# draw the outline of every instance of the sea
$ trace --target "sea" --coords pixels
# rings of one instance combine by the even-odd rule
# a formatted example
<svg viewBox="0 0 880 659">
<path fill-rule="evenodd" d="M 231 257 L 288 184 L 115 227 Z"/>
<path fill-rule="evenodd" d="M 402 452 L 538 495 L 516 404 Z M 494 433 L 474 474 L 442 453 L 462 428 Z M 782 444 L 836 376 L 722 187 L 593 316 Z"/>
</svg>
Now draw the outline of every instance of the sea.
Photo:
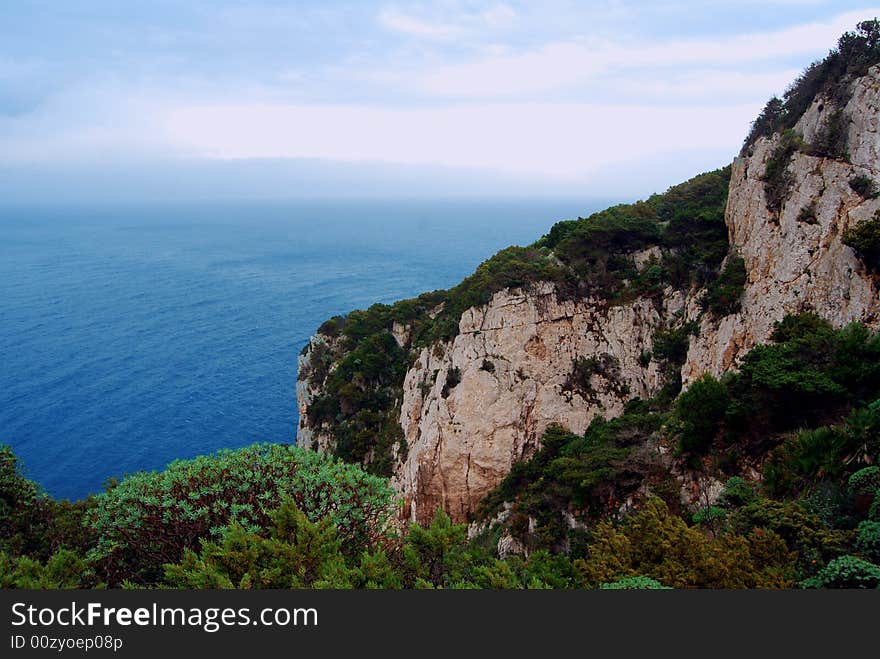
<svg viewBox="0 0 880 659">
<path fill-rule="evenodd" d="M 386 303 L 454 285 L 500 248 L 536 241 L 557 220 L 582 216 L 609 204 L 599 200 L 343 200 L 62 205 L 0 207 L 0 444 L 12 445 L 26 474 L 53 496 L 75 500 L 100 491 L 108 479 L 143 470 L 159 470 L 172 461 L 261 441 L 294 443 L 297 423 L 295 392 L 298 354 L 316 328 L 329 317 L 380 302 Z"/>
</svg>

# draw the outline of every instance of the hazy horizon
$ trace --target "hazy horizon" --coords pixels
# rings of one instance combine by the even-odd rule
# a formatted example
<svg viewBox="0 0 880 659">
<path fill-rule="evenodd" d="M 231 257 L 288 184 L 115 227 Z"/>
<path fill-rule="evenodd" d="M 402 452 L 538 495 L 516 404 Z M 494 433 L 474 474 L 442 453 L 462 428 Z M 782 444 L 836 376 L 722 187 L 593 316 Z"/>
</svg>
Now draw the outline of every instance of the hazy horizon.
<svg viewBox="0 0 880 659">
<path fill-rule="evenodd" d="M 752 121 L 771 94 L 779 94 L 811 62 L 824 56 L 842 33 L 880 10 L 862 3 L 815 0 L 721 1 L 710 6 L 688 1 L 650 2 L 494 2 L 443 0 L 400 4 L 391 2 L 157 2 L 120 11 L 110 0 L 73 0 L 65 4 L 10 2 L 0 18 L 0 196 L 6 203 L 118 201 L 288 199 L 321 197 L 468 198 L 475 197 L 621 199 L 643 198 L 704 171 L 727 165 L 738 151 Z"/>
</svg>

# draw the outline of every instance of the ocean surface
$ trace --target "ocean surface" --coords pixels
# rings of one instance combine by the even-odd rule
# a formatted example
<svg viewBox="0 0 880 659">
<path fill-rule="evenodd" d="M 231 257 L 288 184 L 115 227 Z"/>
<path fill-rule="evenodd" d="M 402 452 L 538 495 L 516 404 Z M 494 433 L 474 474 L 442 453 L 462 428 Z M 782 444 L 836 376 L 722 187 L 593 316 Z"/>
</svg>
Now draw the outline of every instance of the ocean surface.
<svg viewBox="0 0 880 659">
<path fill-rule="evenodd" d="M 143 470 L 160 469 L 173 460 L 263 441 L 294 442 L 297 422 L 295 399 L 296 357 L 309 337 L 326 318 L 377 302 L 389 302 L 455 284 L 501 247 L 535 241 L 557 220 L 583 215 L 608 204 L 596 201 L 369 201 L 255 202 L 251 203 L 0 208 L 0 443 L 10 444 L 23 462 L 25 472 L 53 496 L 75 499 L 100 490 L 107 478 Z"/>
</svg>

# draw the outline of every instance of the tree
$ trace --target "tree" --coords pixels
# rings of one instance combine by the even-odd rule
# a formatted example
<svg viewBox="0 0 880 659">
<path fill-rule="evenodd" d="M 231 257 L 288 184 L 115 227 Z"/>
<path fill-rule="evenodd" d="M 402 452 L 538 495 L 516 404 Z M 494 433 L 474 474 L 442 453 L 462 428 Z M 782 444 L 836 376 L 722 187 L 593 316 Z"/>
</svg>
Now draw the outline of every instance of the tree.
<svg viewBox="0 0 880 659">
<path fill-rule="evenodd" d="M 267 535 L 247 530 L 240 524 L 235 522 L 221 531 L 218 541 L 204 540 L 200 552 L 186 549 L 180 563 L 165 565 L 164 580 L 166 585 L 176 588 L 204 589 L 209 588 L 243 588 L 250 589 L 318 587 L 351 588 L 354 571 L 347 567 L 335 529 L 328 517 L 313 523 L 291 500 L 286 500 L 271 516 L 271 527 Z"/>
</svg>

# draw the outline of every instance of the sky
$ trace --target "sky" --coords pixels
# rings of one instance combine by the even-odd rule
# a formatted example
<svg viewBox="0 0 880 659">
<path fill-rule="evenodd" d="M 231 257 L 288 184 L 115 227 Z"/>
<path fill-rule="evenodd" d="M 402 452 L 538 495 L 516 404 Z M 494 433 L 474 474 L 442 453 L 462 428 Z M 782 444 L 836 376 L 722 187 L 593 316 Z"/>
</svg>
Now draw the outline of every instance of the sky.
<svg viewBox="0 0 880 659">
<path fill-rule="evenodd" d="M 0 201 L 11 202 L 90 200 L 277 198 L 305 196 L 566 196 L 628 199 L 642 197 L 732 160 L 757 113 L 772 94 L 781 94 L 802 69 L 828 52 L 842 32 L 880 13 L 880 6 L 835 0 L 594 1 L 543 0 L 539 2 L 440 0 L 398 2 L 177 0 L 3 0 L 0 10 Z"/>
</svg>

